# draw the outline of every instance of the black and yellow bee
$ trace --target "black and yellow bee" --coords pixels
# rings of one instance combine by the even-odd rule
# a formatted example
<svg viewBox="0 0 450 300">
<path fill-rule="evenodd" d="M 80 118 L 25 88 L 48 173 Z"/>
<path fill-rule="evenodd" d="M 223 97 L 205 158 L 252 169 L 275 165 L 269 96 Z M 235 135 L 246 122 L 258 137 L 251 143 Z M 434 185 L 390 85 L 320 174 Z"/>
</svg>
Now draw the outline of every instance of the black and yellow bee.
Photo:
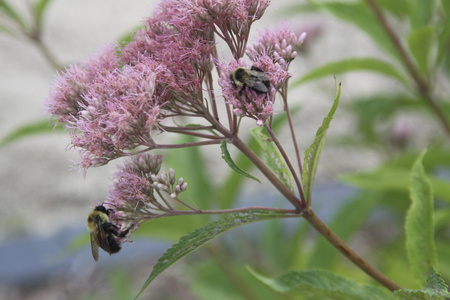
<svg viewBox="0 0 450 300">
<path fill-rule="evenodd" d="M 251 69 L 246 68 L 242 67 L 237 68 L 230 74 L 230 78 L 234 85 L 241 88 L 238 95 L 241 95 L 246 86 L 247 87 L 259 94 L 266 93 L 269 91 L 270 83 L 270 78 L 260 69 L 252 65 Z"/>
<path fill-rule="evenodd" d="M 98 247 L 102 248 L 103 250 L 111 255 L 111 254 L 119 252 L 121 248 L 120 244 L 117 242 L 116 237 L 124 237 L 128 234 L 128 230 L 121 232 L 118 227 L 110 222 L 109 215 L 113 210 L 111 209 L 107 209 L 102 205 L 97 205 L 93 211 L 89 213 L 87 220 L 87 227 L 90 233 L 91 247 L 93 257 L 95 261 L 98 261 L 99 256 L 98 251 Z"/>
</svg>

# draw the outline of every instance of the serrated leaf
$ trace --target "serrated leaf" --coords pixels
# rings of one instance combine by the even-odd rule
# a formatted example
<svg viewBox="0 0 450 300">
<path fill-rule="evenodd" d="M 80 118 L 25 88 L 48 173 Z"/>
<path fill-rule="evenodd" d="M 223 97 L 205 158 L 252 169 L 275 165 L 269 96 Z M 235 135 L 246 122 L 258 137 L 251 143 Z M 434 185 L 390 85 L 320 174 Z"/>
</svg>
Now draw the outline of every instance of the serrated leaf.
<svg viewBox="0 0 450 300">
<path fill-rule="evenodd" d="M 302 175 L 302 179 L 305 197 L 308 204 L 311 200 L 311 193 L 315 175 L 317 168 L 318 163 L 324 143 L 327 131 L 338 106 L 340 97 L 341 90 L 341 86 L 339 83 L 339 88 L 330 111 L 323 121 L 321 126 L 316 133 L 315 138 L 313 142 L 306 150 L 304 156 L 304 167 Z"/>
<path fill-rule="evenodd" d="M 437 271 L 433 268 L 432 267 L 428 275 L 426 287 L 428 289 L 438 290 L 447 292 L 448 288 L 448 286 L 442 278 L 440 274 L 436 272 Z"/>
<path fill-rule="evenodd" d="M 444 280 L 441 278 L 440 274 L 436 272 L 437 271 L 432 267 L 428 275 L 427 282 L 425 288 L 418 290 L 402 289 L 394 292 L 394 295 L 398 296 L 401 299 L 408 300 L 412 299 L 416 300 L 425 299 L 423 300 L 441 299 L 445 297 L 450 297 L 450 293 L 448 291 L 448 287 Z"/>
<path fill-rule="evenodd" d="M 216 237 L 229 230 L 240 226 L 260 221 L 272 219 L 292 217 L 292 215 L 263 211 L 254 210 L 246 212 L 231 214 L 223 219 L 210 223 L 198 229 L 183 237 L 162 256 L 154 267 L 152 272 L 144 284 L 136 299 L 157 276 L 173 264 L 185 256 L 206 244 L 208 242 Z"/>
<path fill-rule="evenodd" d="M 432 45 L 433 39 L 434 28 L 428 26 L 426 27 L 418 28 L 411 31 L 407 39 L 409 48 L 415 59 L 419 69 L 420 73 L 425 77 L 427 74 L 429 62 L 429 56 Z"/>
<path fill-rule="evenodd" d="M 293 192 L 296 193 L 292 185 L 292 180 L 291 175 L 287 166 L 281 154 L 277 148 L 271 140 L 270 137 L 263 127 L 258 127 L 251 130 L 251 134 L 256 140 L 262 149 L 265 155 L 267 165 L 277 176 L 283 183 L 286 186 Z"/>
<path fill-rule="evenodd" d="M 8 144 L 19 139 L 31 136 L 38 134 L 54 132 L 56 130 L 60 131 L 64 129 L 60 126 L 53 127 L 49 125 L 52 122 L 45 118 L 45 120 L 41 120 L 26 124 L 19 127 L 15 129 L 4 137 L 0 139 L 0 147 Z"/>
<path fill-rule="evenodd" d="M 48 6 L 48 4 L 52 1 L 50 0 L 39 0 L 37 1 L 36 1 L 33 8 L 34 10 L 35 18 L 38 24 L 41 25 L 42 23 L 44 14 Z"/>
<path fill-rule="evenodd" d="M 369 9 L 368 5 L 362 1 L 358 3 L 328 2 L 319 2 L 315 1 L 315 3 L 320 5 L 337 17 L 345 21 L 352 23 L 368 34 L 378 45 L 389 52 L 392 56 L 401 61 L 399 54 L 378 20 L 375 17 Z"/>
<path fill-rule="evenodd" d="M 396 299 L 387 291 L 373 286 L 361 285 L 356 282 L 327 271 L 321 270 L 307 270 L 298 272 L 294 271 L 285 274 L 275 278 L 269 278 L 264 276 L 249 268 L 249 271 L 257 278 L 276 291 L 305 297 L 308 299 L 363 300 L 390 300 Z"/>
<path fill-rule="evenodd" d="M 25 21 L 19 13 L 11 6 L 4 0 L 0 0 L 0 11 L 1 11 L 12 20 L 19 25 L 19 26 L 23 31 L 27 31 L 27 26 Z"/>
<path fill-rule="evenodd" d="M 351 58 L 329 63 L 319 67 L 313 70 L 306 74 L 302 77 L 294 81 L 293 81 L 292 85 L 296 86 L 306 82 L 312 80 L 320 78 L 327 76 L 336 75 L 353 71 L 370 71 L 379 73 L 393 78 L 397 80 L 403 84 L 406 84 L 406 80 L 402 74 L 390 63 L 377 59 L 371 58 Z"/>
<path fill-rule="evenodd" d="M 411 205 L 407 213 L 405 222 L 406 244 L 408 258 L 412 271 L 418 280 L 425 285 L 428 273 L 431 268 L 436 266 L 436 253 L 434 241 L 433 206 L 433 191 L 422 164 L 422 160 L 427 151 L 423 151 L 417 159 L 412 168 L 410 176 L 410 191 Z"/>
<path fill-rule="evenodd" d="M 249 174 L 237 166 L 232 159 L 230 153 L 229 153 L 227 148 L 227 144 L 226 140 L 222 140 L 221 143 L 222 157 L 227 163 L 232 170 L 239 174 L 254 180 L 260 183 L 261 183 L 259 179 Z"/>
</svg>

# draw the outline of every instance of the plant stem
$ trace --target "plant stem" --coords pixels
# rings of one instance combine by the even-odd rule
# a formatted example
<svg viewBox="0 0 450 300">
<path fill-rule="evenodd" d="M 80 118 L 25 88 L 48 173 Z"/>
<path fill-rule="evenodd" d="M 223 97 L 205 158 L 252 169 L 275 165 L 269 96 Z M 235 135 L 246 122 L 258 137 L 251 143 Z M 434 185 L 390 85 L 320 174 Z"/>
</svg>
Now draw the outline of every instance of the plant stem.
<svg viewBox="0 0 450 300">
<path fill-rule="evenodd" d="M 391 291 L 394 291 L 402 288 L 382 273 L 376 269 L 360 256 L 338 237 L 321 219 L 317 217 L 311 209 L 307 209 L 303 211 L 303 217 L 322 235 L 336 248 L 346 257 L 367 274 L 381 284 Z"/>
<path fill-rule="evenodd" d="M 231 141 L 236 148 L 237 148 L 252 161 L 255 165 L 265 176 L 278 190 L 297 210 L 297 212 L 301 212 L 304 208 L 301 202 L 291 190 L 281 182 L 279 178 L 268 168 L 250 148 L 241 140 L 237 136 L 233 136 Z"/>
<path fill-rule="evenodd" d="M 408 71 L 416 84 L 418 92 L 425 100 L 434 112 L 438 118 L 445 130 L 448 135 L 450 135 L 450 124 L 447 119 L 442 110 L 433 98 L 430 93 L 429 85 L 422 77 L 416 66 L 406 50 L 403 46 L 400 39 L 393 30 L 388 23 L 386 18 L 383 13 L 374 0 L 367 0 L 368 4 L 379 21 L 399 53 Z"/>
<path fill-rule="evenodd" d="M 306 202 L 303 191 L 302 186 L 296 173 L 284 149 L 275 135 L 273 131 L 269 126 L 265 125 L 265 128 L 269 134 L 271 138 L 280 152 L 288 167 L 293 177 L 299 192 L 300 198 L 304 206 L 306 206 Z"/>
<path fill-rule="evenodd" d="M 288 122 L 292 140 L 294 147 L 298 164 L 300 175 L 301 177 L 303 173 L 303 171 L 302 164 L 299 150 L 295 132 L 293 124 L 287 99 L 286 93 L 284 93 L 283 96 L 284 110 L 285 108 L 286 115 Z M 286 86 L 284 90 L 288 91 L 287 90 L 287 83 L 286 81 Z"/>
</svg>

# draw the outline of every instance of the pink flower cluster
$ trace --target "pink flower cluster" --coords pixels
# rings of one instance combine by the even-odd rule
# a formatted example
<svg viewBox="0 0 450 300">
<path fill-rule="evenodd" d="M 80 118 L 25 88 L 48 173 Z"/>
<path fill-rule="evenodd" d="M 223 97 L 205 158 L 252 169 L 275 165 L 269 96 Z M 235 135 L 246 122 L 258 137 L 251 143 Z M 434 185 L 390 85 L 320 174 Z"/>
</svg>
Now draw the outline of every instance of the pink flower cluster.
<svg viewBox="0 0 450 300">
<path fill-rule="evenodd" d="M 79 150 L 82 160 L 80 164 L 83 168 L 103 165 L 116 158 L 132 154 L 137 147 L 144 146 L 151 150 L 155 145 L 151 133 L 164 129 L 163 123 L 166 118 L 181 117 L 203 117 L 207 120 L 211 120 L 210 108 L 204 95 L 206 85 L 208 95 L 220 95 L 212 89 L 212 68 L 217 67 L 220 75 L 219 81 L 226 104 L 232 104 L 235 115 L 251 117 L 257 121 L 257 125 L 263 125 L 266 119 L 273 114 L 273 105 L 279 86 L 289 78 L 287 66 L 296 54 L 295 49 L 302 41 L 285 28 L 266 32 L 253 47 L 246 50 L 253 63 L 242 60 L 252 23 L 261 18 L 270 1 L 266 0 L 167 0 L 158 5 L 153 16 L 146 20 L 143 28 L 134 34 L 131 42 L 124 46 L 107 46 L 88 62 L 71 65 L 56 79 L 46 103 L 47 110 L 70 130 L 72 138 L 71 146 Z M 268 93 L 258 94 L 248 89 L 240 95 L 229 79 L 230 73 L 239 66 L 249 67 L 253 65 L 260 68 L 270 77 L 271 86 Z M 227 64 L 219 60 L 215 46 L 218 35 L 229 47 L 234 59 Z"/>
<path fill-rule="evenodd" d="M 306 37 L 306 32 L 303 32 L 298 38 L 292 31 L 290 27 L 284 23 L 273 29 L 267 29 L 260 33 L 257 41 L 252 45 L 247 46 L 246 53 L 252 60 L 257 61 L 263 56 L 267 56 L 271 58 L 274 63 L 278 64 L 287 71 L 289 64 L 297 55 L 297 50 L 304 41 Z"/>
<path fill-rule="evenodd" d="M 173 210 L 171 204 L 167 202 L 166 198 L 170 199 L 177 198 L 178 194 L 186 190 L 187 184 L 182 177 L 176 181 L 174 169 L 171 169 L 167 172 L 160 173 L 162 161 L 162 156 L 154 154 L 141 154 L 128 159 L 125 163 L 114 175 L 114 182 L 109 194 L 108 201 L 104 204 L 112 209 L 115 213 L 111 218 L 114 223 L 122 228 L 130 228 L 132 232 L 139 226 L 139 222 L 152 217 L 156 217 L 165 212 L 169 212 Z"/>
<path fill-rule="evenodd" d="M 258 126 L 262 126 L 267 118 L 273 115 L 273 103 L 274 105 L 276 91 L 273 85 L 271 85 L 268 92 L 266 93 L 259 94 L 249 88 L 245 88 L 241 93 L 241 88 L 233 85 L 229 74 L 239 67 L 250 69 L 252 66 L 243 59 L 238 61 L 232 60 L 228 65 L 224 64 L 219 64 L 218 67 L 221 71 L 221 75 L 219 79 L 219 84 L 222 88 L 223 96 L 227 102 L 233 105 L 233 113 L 238 116 L 243 117 L 249 117 L 255 119 Z M 269 77 L 272 74 L 267 73 Z M 274 81 L 271 77 L 271 83 Z"/>
</svg>

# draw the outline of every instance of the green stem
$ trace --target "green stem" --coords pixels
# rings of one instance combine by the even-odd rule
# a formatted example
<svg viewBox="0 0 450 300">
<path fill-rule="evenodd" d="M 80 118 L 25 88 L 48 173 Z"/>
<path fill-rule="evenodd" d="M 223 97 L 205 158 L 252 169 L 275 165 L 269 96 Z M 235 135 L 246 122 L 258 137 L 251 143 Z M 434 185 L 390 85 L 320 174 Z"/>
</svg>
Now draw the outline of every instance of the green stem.
<svg viewBox="0 0 450 300">
<path fill-rule="evenodd" d="M 447 119 L 443 111 L 438 105 L 431 95 L 428 83 L 423 79 L 410 56 L 402 44 L 400 38 L 396 34 L 388 23 L 386 18 L 383 13 L 374 0 L 367 0 L 368 4 L 377 18 L 399 53 L 401 58 L 405 64 L 406 68 L 416 84 L 418 93 L 423 97 L 426 102 L 431 108 L 438 118 L 445 130 L 448 135 L 450 135 L 450 124 Z"/>
</svg>

